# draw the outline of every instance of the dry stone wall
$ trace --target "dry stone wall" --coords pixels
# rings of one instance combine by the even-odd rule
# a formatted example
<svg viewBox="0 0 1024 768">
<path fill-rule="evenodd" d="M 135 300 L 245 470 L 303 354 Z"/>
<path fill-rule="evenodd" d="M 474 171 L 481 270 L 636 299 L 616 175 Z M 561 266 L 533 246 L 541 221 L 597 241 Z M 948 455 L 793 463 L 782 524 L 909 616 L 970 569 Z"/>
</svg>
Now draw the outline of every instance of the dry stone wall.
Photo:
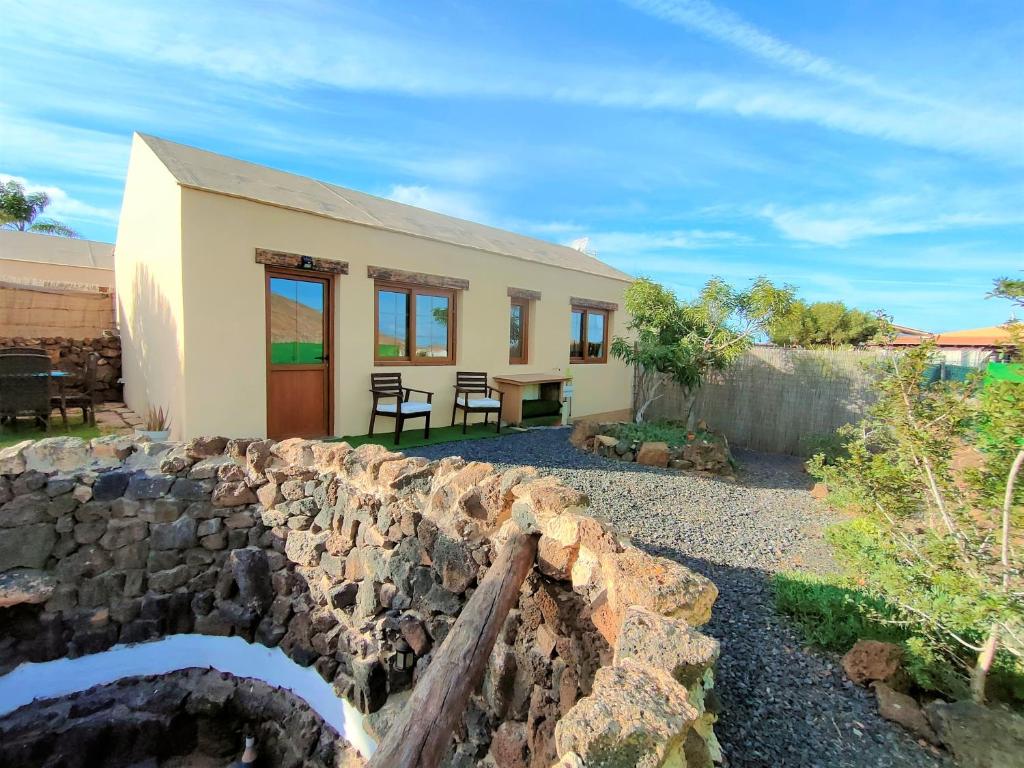
<svg viewBox="0 0 1024 768">
<path fill-rule="evenodd" d="M 0 718 L 0 764 L 9 768 L 129 768 L 178 759 L 177 765 L 205 765 L 217 760 L 223 766 L 242 752 L 242 734 L 255 736 L 261 765 L 287 768 L 357 768 L 364 763 L 355 750 L 303 700 L 289 691 L 255 680 L 198 668 L 154 676 L 132 677 L 65 697 L 36 702 Z"/>
<path fill-rule="evenodd" d="M 75 339 L 60 337 L 27 338 L 21 337 L 0 337 L 0 349 L 15 347 L 40 347 L 46 350 L 55 366 L 72 374 L 81 378 L 88 355 L 93 353 L 97 354 L 96 387 L 96 397 L 98 402 L 113 402 L 122 400 L 121 386 L 118 382 L 121 377 L 122 366 L 121 359 L 122 355 L 120 337 L 115 334 L 107 334 L 96 338 Z"/>
<path fill-rule="evenodd" d="M 693 629 L 708 620 L 717 592 L 712 583 L 672 561 L 653 557 L 621 540 L 587 508 L 587 497 L 528 467 L 497 472 L 491 465 L 451 458 L 433 462 L 389 452 L 380 446 L 293 440 L 198 438 L 186 444 L 155 443 L 114 436 L 94 439 L 51 438 L 0 449 L 0 674 L 19 663 L 98 652 L 115 645 L 186 632 L 239 637 L 283 649 L 296 663 L 312 667 L 365 714 L 371 734 L 380 740 L 504 542 L 518 529 L 539 537 L 536 564 L 500 634 L 481 686 L 462 718 L 445 765 L 508 768 L 564 766 L 709 766 L 721 757 L 714 737 L 713 672 L 718 643 Z"/>
</svg>

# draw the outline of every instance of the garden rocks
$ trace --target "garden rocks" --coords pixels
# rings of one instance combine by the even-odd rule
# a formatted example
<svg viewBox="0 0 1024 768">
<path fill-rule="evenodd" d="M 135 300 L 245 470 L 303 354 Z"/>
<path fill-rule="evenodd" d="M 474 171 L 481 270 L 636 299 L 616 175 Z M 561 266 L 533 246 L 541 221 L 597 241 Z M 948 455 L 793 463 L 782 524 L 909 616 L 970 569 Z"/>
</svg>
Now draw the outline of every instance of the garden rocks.
<svg viewBox="0 0 1024 768">
<path fill-rule="evenodd" d="M 875 690 L 880 715 L 886 719 L 897 723 L 915 735 L 933 744 L 939 743 L 936 735 L 929 724 L 924 712 L 915 699 L 907 694 L 896 691 L 885 683 L 875 682 L 871 687 Z"/>
<path fill-rule="evenodd" d="M 643 442 L 636 454 L 636 462 L 643 465 L 658 467 L 667 467 L 670 459 L 668 443 L 663 442 Z M 619 442 L 612 438 L 614 446 Z"/>
<path fill-rule="evenodd" d="M 588 422 L 584 425 L 577 425 L 570 440 L 577 447 L 611 459 L 653 467 L 680 470 L 686 469 L 729 477 L 734 477 L 732 457 L 725 436 L 705 430 L 695 434 L 670 425 L 637 425 L 620 423 L 598 424 Z M 659 435 L 667 433 L 679 435 L 679 443 L 626 437 L 620 435 L 643 435 L 647 430 Z"/>
<path fill-rule="evenodd" d="M 1024 768 L 1024 718 L 1005 709 L 993 707 L 989 708 L 967 701 L 948 703 L 937 701 L 924 707 L 928 719 L 939 739 L 953 754 L 961 768 Z"/>
<path fill-rule="evenodd" d="M 860 640 L 842 657 L 842 666 L 848 678 L 857 685 L 865 685 L 876 681 L 881 682 L 896 690 L 906 689 L 907 680 L 902 667 L 903 650 L 899 645 L 873 640 Z"/>
</svg>

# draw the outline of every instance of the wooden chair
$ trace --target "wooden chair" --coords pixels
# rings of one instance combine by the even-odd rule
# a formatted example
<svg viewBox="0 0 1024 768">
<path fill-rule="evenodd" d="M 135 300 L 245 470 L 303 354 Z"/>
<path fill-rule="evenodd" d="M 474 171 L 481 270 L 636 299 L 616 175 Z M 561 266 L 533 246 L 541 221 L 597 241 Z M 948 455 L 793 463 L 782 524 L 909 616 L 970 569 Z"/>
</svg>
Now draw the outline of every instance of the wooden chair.
<svg viewBox="0 0 1024 768">
<path fill-rule="evenodd" d="M 374 435 L 374 423 L 377 415 L 387 416 L 395 419 L 395 445 L 399 444 L 404 423 L 407 419 L 425 417 L 424 439 L 429 439 L 432 392 L 410 388 L 402 386 L 401 373 L 372 373 L 370 394 L 374 397 L 369 426 L 369 435 Z M 426 395 L 426 402 L 410 402 L 409 398 L 412 391 Z M 380 400 L 394 398 L 394 404 L 381 402 Z"/>
<path fill-rule="evenodd" d="M 52 406 L 58 409 L 61 414 L 65 430 L 68 428 L 67 413 L 68 409 L 82 408 L 83 422 L 94 427 L 96 422 L 95 394 L 96 372 L 98 356 L 96 353 L 90 353 L 87 358 L 81 376 L 74 385 L 79 390 L 67 392 L 62 388 L 61 393 L 51 398 Z"/>
<path fill-rule="evenodd" d="M 50 400 L 50 373 L 51 365 L 49 357 L 35 354 L 10 354 L 0 356 L 0 418 L 11 421 L 15 431 L 18 425 L 17 419 L 19 415 L 27 414 L 32 416 L 45 430 L 49 430 Z"/>
<path fill-rule="evenodd" d="M 504 392 L 488 385 L 488 377 L 486 372 L 472 372 L 458 371 L 456 375 L 455 393 L 456 397 L 453 405 L 452 426 L 455 426 L 457 410 L 461 409 L 463 413 L 463 435 L 467 430 L 468 414 L 473 413 L 484 413 L 484 424 L 488 423 L 490 413 L 497 413 L 497 433 L 500 433 Z M 498 398 L 494 400 L 493 394 L 498 394 Z"/>
</svg>

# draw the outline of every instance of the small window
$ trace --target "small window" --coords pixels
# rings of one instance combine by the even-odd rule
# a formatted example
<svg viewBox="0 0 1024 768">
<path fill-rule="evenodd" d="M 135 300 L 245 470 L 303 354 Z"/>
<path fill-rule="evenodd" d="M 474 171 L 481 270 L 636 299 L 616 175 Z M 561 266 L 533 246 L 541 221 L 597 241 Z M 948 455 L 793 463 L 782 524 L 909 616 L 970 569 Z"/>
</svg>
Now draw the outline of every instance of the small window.
<svg viewBox="0 0 1024 768">
<path fill-rule="evenodd" d="M 573 307 L 571 311 L 570 332 L 570 361 L 577 363 L 607 363 L 608 338 L 608 311 L 590 308 Z"/>
<path fill-rule="evenodd" d="M 524 364 L 528 362 L 529 307 L 528 300 L 512 298 L 510 307 L 509 364 Z"/>
<path fill-rule="evenodd" d="M 455 292 L 450 290 L 376 284 L 375 362 L 383 364 L 454 364 L 454 324 Z"/>
</svg>

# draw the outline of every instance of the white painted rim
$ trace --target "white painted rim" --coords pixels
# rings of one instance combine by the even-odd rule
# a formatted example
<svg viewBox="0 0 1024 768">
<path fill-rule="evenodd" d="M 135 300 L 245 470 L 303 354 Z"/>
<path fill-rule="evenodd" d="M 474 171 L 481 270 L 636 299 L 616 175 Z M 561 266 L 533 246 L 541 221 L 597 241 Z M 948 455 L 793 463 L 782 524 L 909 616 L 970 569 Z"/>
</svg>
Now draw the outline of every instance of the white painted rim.
<svg viewBox="0 0 1024 768">
<path fill-rule="evenodd" d="M 248 643 L 238 637 L 222 637 L 179 633 L 148 643 L 115 646 L 109 650 L 72 659 L 65 658 L 41 663 L 24 663 L 0 678 L 0 716 L 36 700 L 61 697 L 128 677 L 163 674 L 189 668 L 209 668 L 243 678 L 252 678 L 290 691 L 302 699 L 328 723 L 364 757 L 369 758 L 376 749 L 376 743 L 363 729 L 363 716 L 347 701 L 337 696 L 333 688 L 312 668 L 298 665 L 279 649 Z"/>
</svg>

